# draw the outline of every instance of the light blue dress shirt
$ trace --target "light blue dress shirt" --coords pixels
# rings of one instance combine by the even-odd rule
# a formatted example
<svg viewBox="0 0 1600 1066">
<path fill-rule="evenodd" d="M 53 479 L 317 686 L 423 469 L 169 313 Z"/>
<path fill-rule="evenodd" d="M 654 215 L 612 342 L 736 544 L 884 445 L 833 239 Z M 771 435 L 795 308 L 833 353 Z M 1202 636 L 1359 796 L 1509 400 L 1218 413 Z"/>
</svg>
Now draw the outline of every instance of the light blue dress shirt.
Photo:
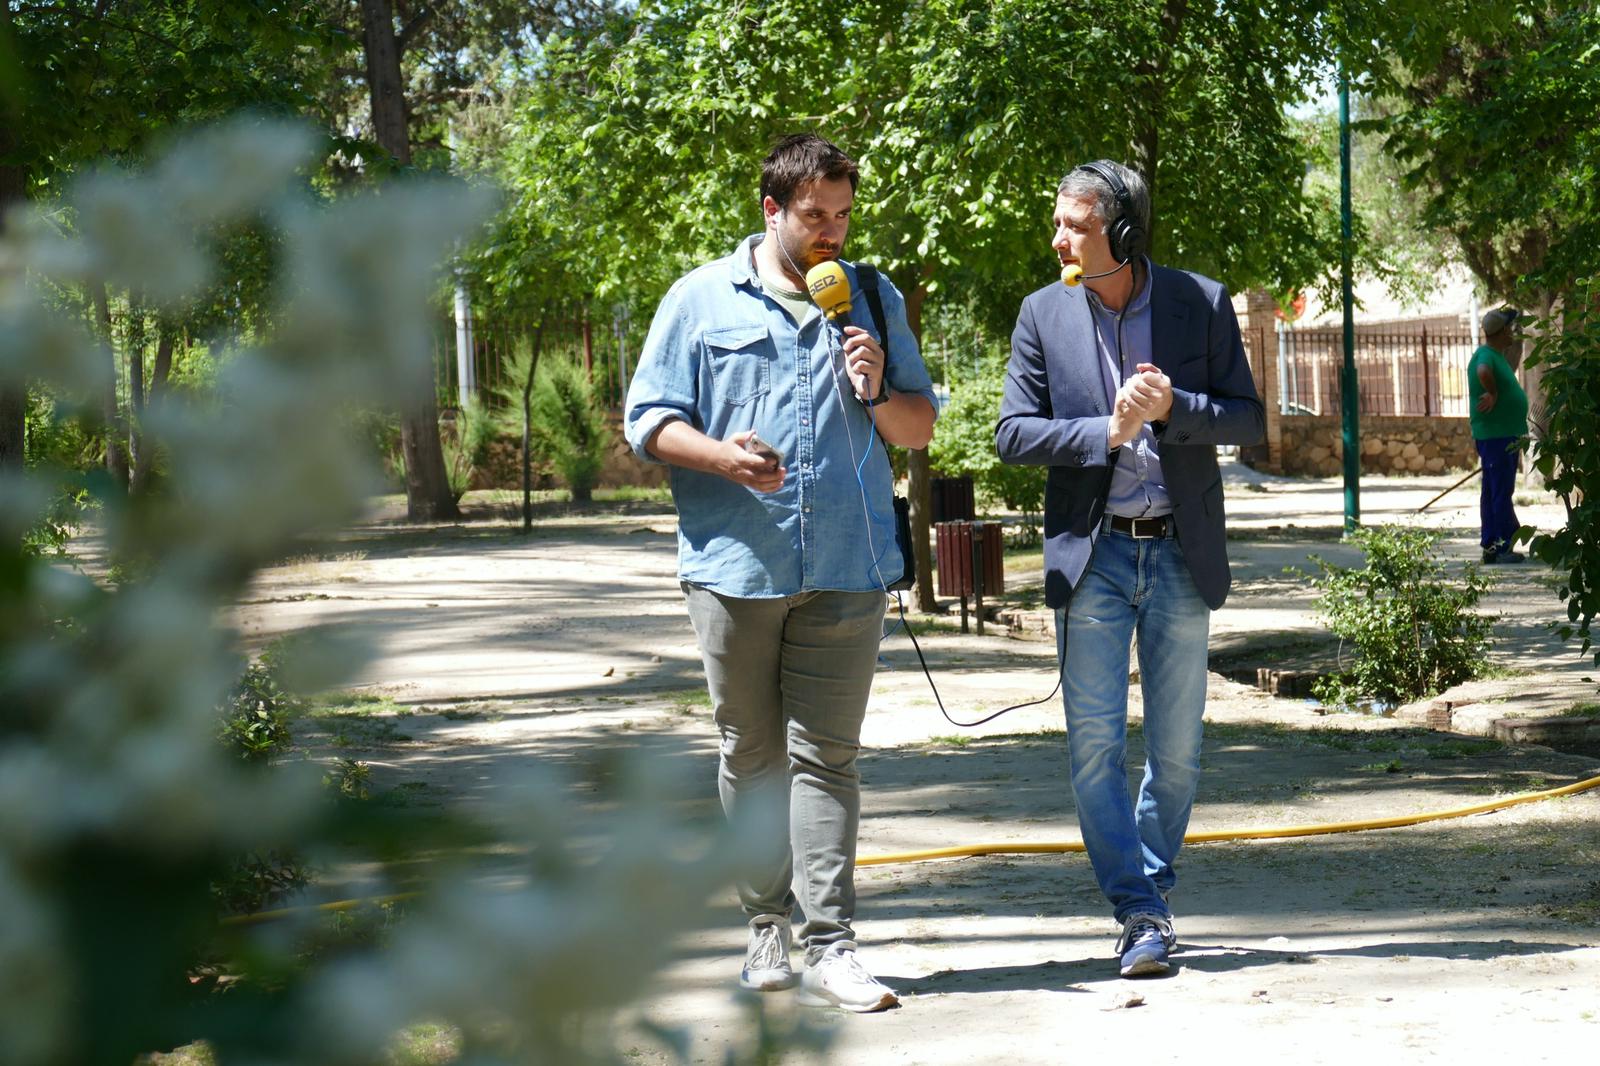
<svg viewBox="0 0 1600 1066">
<path fill-rule="evenodd" d="M 1137 364 L 1152 362 L 1151 277 L 1149 260 L 1144 258 L 1144 284 L 1119 314 L 1106 308 L 1092 290 L 1086 291 L 1095 327 L 1102 374 L 1108 405 L 1114 405 L 1116 392 L 1126 380 L 1134 376 Z M 1172 510 L 1159 455 L 1159 444 L 1151 424 L 1146 422 L 1135 437 L 1120 447 L 1105 508 L 1109 514 L 1127 517 L 1150 517 L 1170 514 Z"/>
<path fill-rule="evenodd" d="M 857 401 L 844 371 L 837 328 L 812 314 L 799 326 L 763 288 L 751 258 L 760 234 L 743 240 L 731 255 L 698 268 L 675 282 L 657 309 L 627 396 L 624 429 L 629 444 L 644 461 L 661 462 L 645 446 L 663 423 L 678 418 L 718 441 L 751 428 L 783 454 L 788 477 L 777 492 L 760 494 L 719 476 L 674 466 L 671 484 L 679 518 L 679 577 L 730 597 L 771 598 L 813 590 L 870 591 L 904 568 L 895 540 L 891 471 L 882 440 L 875 435 L 871 410 Z M 933 406 L 932 384 L 906 321 L 903 296 L 880 274 L 879 292 L 889 333 L 887 380 L 892 391 L 922 394 Z M 878 337 L 852 264 L 842 262 L 854 296 L 851 322 Z"/>
</svg>

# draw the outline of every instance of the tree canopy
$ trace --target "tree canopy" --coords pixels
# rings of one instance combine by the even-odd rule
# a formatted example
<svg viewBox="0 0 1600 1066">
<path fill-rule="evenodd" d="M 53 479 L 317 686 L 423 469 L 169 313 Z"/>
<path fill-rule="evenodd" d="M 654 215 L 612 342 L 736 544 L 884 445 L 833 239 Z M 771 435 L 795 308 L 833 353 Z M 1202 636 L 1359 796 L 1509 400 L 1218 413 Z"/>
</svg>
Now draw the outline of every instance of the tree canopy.
<svg viewBox="0 0 1600 1066">
<path fill-rule="evenodd" d="M 1049 276 L 1048 221 L 1056 180 L 1072 164 L 1104 154 L 1141 163 L 1154 170 L 1157 256 L 1214 274 L 1234 286 L 1303 284 L 1323 268 L 1335 224 L 1299 190 L 1309 151 L 1282 111 L 1305 93 L 1295 71 L 1325 57 L 1308 21 L 1149 2 L 1082 11 L 1036 0 L 840 3 L 822 20 L 809 5 L 731 0 L 664 0 L 614 18 L 599 32 L 549 41 L 519 111 L 520 130 L 502 173 L 515 194 L 507 238 L 584 265 L 576 272 L 596 295 L 653 301 L 674 277 L 760 226 L 755 193 L 759 160 L 776 137 L 799 128 L 821 131 L 858 159 L 863 173 L 850 254 L 877 261 L 905 291 L 980 288 L 993 296 L 996 318 L 1013 314 L 1019 294 Z M 500 257 L 486 277 L 506 292 L 526 283 L 526 268 Z"/>
</svg>

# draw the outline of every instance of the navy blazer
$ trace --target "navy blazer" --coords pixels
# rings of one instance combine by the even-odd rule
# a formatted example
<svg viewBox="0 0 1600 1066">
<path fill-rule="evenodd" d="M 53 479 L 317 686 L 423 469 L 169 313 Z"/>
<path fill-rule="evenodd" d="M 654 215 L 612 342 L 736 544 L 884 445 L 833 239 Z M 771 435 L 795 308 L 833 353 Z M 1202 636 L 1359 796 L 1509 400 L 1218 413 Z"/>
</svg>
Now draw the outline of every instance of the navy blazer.
<svg viewBox="0 0 1600 1066">
<path fill-rule="evenodd" d="M 1086 289 L 1054 283 L 1027 296 L 1019 312 L 996 434 L 996 447 L 1003 462 L 1048 466 L 1044 510 L 1045 599 L 1051 608 L 1065 604 L 1086 571 L 1104 514 L 1117 452 L 1107 448 L 1109 412 Z M 1222 485 L 1215 444 L 1253 445 L 1264 436 L 1264 411 L 1253 382 L 1235 314 L 1224 285 L 1202 276 L 1157 266 L 1152 269 L 1151 312 L 1152 362 L 1173 380 L 1173 404 L 1168 420 L 1156 429 L 1162 468 L 1180 543 L 1199 593 L 1212 610 L 1224 603 L 1231 580 L 1226 550 Z"/>
</svg>

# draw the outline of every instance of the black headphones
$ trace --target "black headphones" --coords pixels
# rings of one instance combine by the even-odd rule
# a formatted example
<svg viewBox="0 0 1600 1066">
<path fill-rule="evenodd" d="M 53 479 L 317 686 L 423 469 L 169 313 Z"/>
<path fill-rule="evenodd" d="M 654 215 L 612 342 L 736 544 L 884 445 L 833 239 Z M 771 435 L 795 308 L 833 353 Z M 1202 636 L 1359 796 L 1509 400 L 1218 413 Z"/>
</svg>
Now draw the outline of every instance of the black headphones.
<svg viewBox="0 0 1600 1066">
<path fill-rule="evenodd" d="M 1119 210 L 1119 217 L 1108 222 L 1106 230 L 1111 254 L 1120 262 L 1125 262 L 1145 252 L 1146 234 L 1143 228 L 1134 217 L 1131 196 L 1110 160 L 1100 160 L 1080 165 L 1074 169 L 1092 173 L 1103 180 L 1111 189 Z"/>
</svg>

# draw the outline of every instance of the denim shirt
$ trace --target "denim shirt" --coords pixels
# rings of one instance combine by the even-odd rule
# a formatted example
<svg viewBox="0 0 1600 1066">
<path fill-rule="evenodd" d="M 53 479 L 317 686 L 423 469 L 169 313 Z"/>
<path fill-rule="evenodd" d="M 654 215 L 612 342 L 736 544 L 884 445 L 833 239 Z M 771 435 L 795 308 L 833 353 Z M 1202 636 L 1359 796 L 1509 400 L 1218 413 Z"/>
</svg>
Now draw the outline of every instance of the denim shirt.
<svg viewBox="0 0 1600 1066">
<path fill-rule="evenodd" d="M 1107 309 L 1092 290 L 1086 290 L 1094 322 L 1108 407 L 1115 405 L 1115 395 L 1122 383 L 1134 376 L 1134 366 L 1153 361 L 1152 323 L 1150 306 L 1152 282 L 1149 259 L 1144 259 L 1145 282 L 1119 314 Z M 1152 425 L 1146 422 L 1135 437 L 1121 446 L 1116 460 L 1106 506 L 1107 513 L 1124 517 L 1167 516 L 1172 510 L 1159 454 L 1159 442 Z"/>
<path fill-rule="evenodd" d="M 799 325 L 763 290 L 751 255 L 761 236 L 743 240 L 731 255 L 700 267 L 675 282 L 657 310 L 627 394 L 624 430 L 630 446 L 644 461 L 660 463 L 645 445 L 665 422 L 678 418 L 717 441 L 752 428 L 783 455 L 788 477 L 775 493 L 759 493 L 719 476 L 674 465 L 670 482 L 678 514 L 679 576 L 683 580 L 735 598 L 773 598 L 814 590 L 871 591 L 904 567 L 895 542 L 891 471 L 882 440 L 874 433 L 872 411 L 857 400 L 844 371 L 838 329 L 814 314 Z M 902 295 L 880 274 L 879 292 L 889 333 L 887 379 L 891 390 L 921 394 L 934 406 L 932 384 L 907 323 Z M 854 298 L 850 322 L 879 338 L 852 264 L 842 262 Z"/>
</svg>

